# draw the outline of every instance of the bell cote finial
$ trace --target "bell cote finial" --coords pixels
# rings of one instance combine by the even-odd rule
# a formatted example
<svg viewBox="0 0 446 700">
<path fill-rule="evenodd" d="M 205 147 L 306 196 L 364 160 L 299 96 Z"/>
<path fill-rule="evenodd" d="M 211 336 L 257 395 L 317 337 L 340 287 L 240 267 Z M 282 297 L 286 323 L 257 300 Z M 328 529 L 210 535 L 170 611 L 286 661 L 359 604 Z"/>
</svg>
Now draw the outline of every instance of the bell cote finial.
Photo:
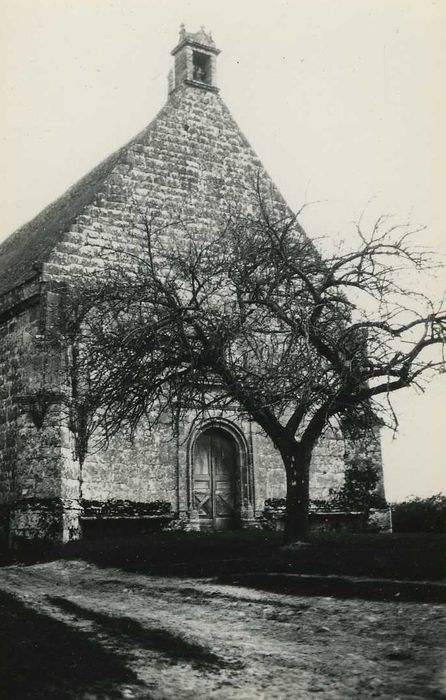
<svg viewBox="0 0 446 700">
<path fill-rule="evenodd" d="M 169 79 L 169 93 L 173 91 L 182 85 L 188 85 L 202 89 L 214 91 L 218 91 L 216 84 L 216 58 L 220 52 L 216 47 L 211 33 L 202 26 L 198 32 L 187 32 L 184 24 L 180 24 L 179 42 L 172 52 L 175 60 L 173 75 Z"/>
</svg>

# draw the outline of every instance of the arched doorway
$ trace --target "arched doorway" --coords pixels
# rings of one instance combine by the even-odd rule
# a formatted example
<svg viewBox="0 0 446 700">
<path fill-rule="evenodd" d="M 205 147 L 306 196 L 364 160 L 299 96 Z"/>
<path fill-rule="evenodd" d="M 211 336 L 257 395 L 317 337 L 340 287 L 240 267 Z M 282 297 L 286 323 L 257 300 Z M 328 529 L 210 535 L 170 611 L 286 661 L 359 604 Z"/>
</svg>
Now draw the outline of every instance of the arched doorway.
<svg viewBox="0 0 446 700">
<path fill-rule="evenodd" d="M 196 439 L 193 447 L 192 506 L 198 516 L 201 528 L 205 529 L 209 528 L 221 530 L 230 529 L 239 526 L 240 514 L 240 507 L 238 494 L 239 478 L 239 457 L 237 443 L 229 432 L 219 427 L 209 427 L 200 433 Z"/>
</svg>

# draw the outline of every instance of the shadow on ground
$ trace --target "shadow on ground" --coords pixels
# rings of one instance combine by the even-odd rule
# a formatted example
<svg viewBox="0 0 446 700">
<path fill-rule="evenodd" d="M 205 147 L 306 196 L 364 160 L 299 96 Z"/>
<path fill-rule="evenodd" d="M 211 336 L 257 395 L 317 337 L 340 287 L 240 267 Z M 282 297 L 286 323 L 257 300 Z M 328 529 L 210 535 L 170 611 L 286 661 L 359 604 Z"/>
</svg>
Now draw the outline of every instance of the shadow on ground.
<svg viewBox="0 0 446 700">
<path fill-rule="evenodd" d="M 446 536 L 427 534 L 346 534 L 332 535 L 310 534 L 304 542 L 282 548 L 282 534 L 260 531 L 235 531 L 218 533 L 189 533 L 161 532 L 143 537 L 102 539 L 72 543 L 60 554 L 65 557 L 77 556 L 103 566 L 115 566 L 136 572 L 167 576 L 182 576 L 207 577 L 230 573 L 272 572 L 362 576 L 381 578 L 423 580 L 438 580 L 446 575 Z"/>
<path fill-rule="evenodd" d="M 418 602 L 429 603 L 446 603 L 446 586 L 433 582 L 398 581 L 389 579 L 382 579 L 376 580 L 365 578 L 326 576 L 271 574 L 254 573 L 241 575 L 222 575 L 216 581 L 221 584 L 247 587 L 267 592 L 304 596 L 327 596 L 340 599 L 357 599 L 373 601 Z"/>
<path fill-rule="evenodd" d="M 281 534 L 262 531 L 241 531 L 214 533 L 172 532 L 164 531 L 142 536 L 101 538 L 70 543 L 64 547 L 45 552 L 39 557 L 34 549 L 21 553 L 21 561 L 27 563 L 57 559 L 81 559 L 102 567 L 113 567 L 134 573 L 172 577 L 217 578 L 253 574 L 299 574 L 320 576 L 365 577 L 380 579 L 418 581 L 441 581 L 446 575 L 446 536 L 426 533 L 402 534 L 369 533 L 365 534 L 310 534 L 306 541 L 282 548 Z M 332 591 L 324 590 L 323 594 L 340 595 L 350 598 L 354 593 L 351 586 L 343 589 L 338 583 Z M 378 597 L 382 599 L 393 599 L 399 592 L 387 587 Z M 356 597 L 371 597 L 370 587 L 364 586 L 360 592 L 356 587 Z M 311 585 L 305 595 L 320 594 Z M 251 585 L 246 578 L 245 585 Z"/>
<path fill-rule="evenodd" d="M 215 654 L 199 644 L 188 641 L 181 636 L 172 633 L 164 629 L 145 627 L 131 617 L 110 615 L 83 607 L 62 597 L 48 596 L 48 601 L 52 604 L 57 606 L 65 612 L 93 622 L 99 631 L 103 631 L 117 640 L 120 645 L 126 642 L 145 650 L 152 651 L 160 654 L 164 657 L 164 661 L 170 663 L 185 662 L 189 663 L 198 670 L 217 670 L 233 664 L 229 664 Z"/>
<path fill-rule="evenodd" d="M 123 698 L 118 686 L 125 684 L 138 686 L 139 682 L 133 671 L 127 667 L 125 659 L 105 649 L 90 639 L 87 635 L 43 614 L 35 612 L 10 595 L 0 591 L 0 697 L 10 700 L 29 699 L 71 700 L 82 698 L 85 693 L 110 698 Z"/>
</svg>

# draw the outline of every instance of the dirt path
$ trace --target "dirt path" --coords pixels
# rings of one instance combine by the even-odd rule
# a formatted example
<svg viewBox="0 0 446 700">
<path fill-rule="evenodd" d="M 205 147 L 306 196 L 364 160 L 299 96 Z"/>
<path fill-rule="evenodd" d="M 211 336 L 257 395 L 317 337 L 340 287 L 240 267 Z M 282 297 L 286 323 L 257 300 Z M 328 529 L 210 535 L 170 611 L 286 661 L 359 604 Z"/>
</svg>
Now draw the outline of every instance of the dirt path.
<svg viewBox="0 0 446 700">
<path fill-rule="evenodd" d="M 3 634 L 9 633 L 9 640 L 0 653 L 0 664 L 6 666 L 2 697 L 13 698 L 127 698 L 184 699 L 217 698 L 221 700 L 311 698 L 343 699 L 384 698 L 392 699 L 443 698 L 445 641 L 444 608 L 437 605 L 286 596 L 221 585 L 202 580 L 149 577 L 113 569 L 102 569 L 77 561 L 61 561 L 27 567 L 11 567 L 0 570 L 0 589 L 3 593 Z"/>
</svg>

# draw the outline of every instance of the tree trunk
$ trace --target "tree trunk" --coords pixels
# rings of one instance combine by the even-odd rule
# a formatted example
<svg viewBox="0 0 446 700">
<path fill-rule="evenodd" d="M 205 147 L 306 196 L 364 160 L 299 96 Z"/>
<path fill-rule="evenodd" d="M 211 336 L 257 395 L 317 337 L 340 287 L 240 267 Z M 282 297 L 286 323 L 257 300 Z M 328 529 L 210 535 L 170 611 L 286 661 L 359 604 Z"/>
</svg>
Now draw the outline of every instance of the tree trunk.
<svg viewBox="0 0 446 700">
<path fill-rule="evenodd" d="M 310 471 L 311 451 L 304 451 L 299 443 L 288 444 L 285 449 L 280 450 L 285 467 L 287 484 L 286 507 L 286 520 L 284 534 L 284 542 L 289 543 L 295 541 L 307 535 L 309 528 L 309 477 Z"/>
</svg>

